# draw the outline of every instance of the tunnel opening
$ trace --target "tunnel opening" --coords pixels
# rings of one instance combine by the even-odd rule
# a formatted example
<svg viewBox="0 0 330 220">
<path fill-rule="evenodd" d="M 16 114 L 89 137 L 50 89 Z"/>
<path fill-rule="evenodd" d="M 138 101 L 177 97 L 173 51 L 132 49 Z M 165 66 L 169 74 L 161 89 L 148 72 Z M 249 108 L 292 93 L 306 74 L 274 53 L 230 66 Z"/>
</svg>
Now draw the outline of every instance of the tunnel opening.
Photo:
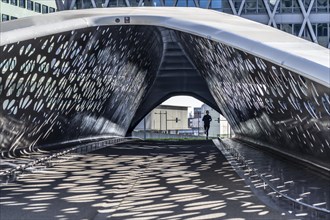
<svg viewBox="0 0 330 220">
<path fill-rule="evenodd" d="M 191 96 L 178 96 L 173 96 L 163 102 L 155 108 L 150 111 L 136 126 L 130 136 L 146 139 L 205 139 L 206 137 L 203 118 L 207 110 L 212 119 L 208 135 L 209 138 L 227 138 L 232 137 L 233 133 L 231 130 L 227 120 L 216 110 L 199 100 Z"/>
<path fill-rule="evenodd" d="M 329 164 L 328 157 L 330 153 L 329 127 L 330 115 L 328 110 L 329 102 L 328 88 L 322 75 L 311 76 L 301 71 L 300 67 L 288 68 L 269 54 L 259 55 L 246 49 L 248 44 L 251 49 L 251 35 L 242 35 L 239 29 L 236 36 L 240 36 L 240 45 L 235 44 L 228 38 L 220 40 L 201 32 L 196 32 L 195 26 L 179 23 L 183 27 L 148 25 L 119 24 L 109 25 L 110 20 L 95 20 L 94 26 L 42 36 L 0 46 L 6 57 L 1 64 L 1 93 L 2 109 L 1 150 L 31 148 L 37 144 L 104 134 L 124 136 L 131 133 L 138 123 L 149 112 L 167 98 L 176 94 L 191 95 L 210 102 L 210 106 L 223 114 L 232 126 L 236 138 L 253 143 L 273 147 L 280 151 L 288 152 L 319 164 Z M 257 46 L 272 48 L 266 42 Z M 2 30 L 14 31 L 9 25 Z M 211 24 L 201 24 L 197 27 L 206 27 Z M 264 29 L 270 33 L 274 30 Z M 223 32 L 231 33 L 229 29 Z M 97 26 L 98 21 L 103 25 Z"/>
<path fill-rule="evenodd" d="M 25 150 L 39 144 L 53 144 L 55 150 L 59 148 L 57 141 L 71 141 L 101 137 L 105 134 L 111 137 L 128 135 L 147 114 L 168 98 L 175 95 L 189 95 L 199 99 L 223 114 L 234 129 L 236 139 L 214 140 L 231 146 L 232 152 L 227 152 L 211 147 L 211 140 L 204 146 L 179 146 L 173 143 L 137 141 L 118 146 L 109 147 L 109 142 L 104 142 L 104 155 L 95 155 L 95 146 L 103 139 L 96 139 L 97 144 L 91 143 L 92 158 L 81 157 L 87 163 L 76 170 L 69 161 L 68 169 L 79 175 L 70 180 L 81 181 L 80 172 L 92 174 L 86 178 L 88 183 L 101 182 L 118 184 L 110 177 L 127 177 L 129 169 L 133 177 L 146 183 L 159 184 L 143 179 L 149 171 L 155 173 L 151 165 L 156 164 L 160 175 L 164 174 L 165 167 L 173 167 L 167 183 L 180 184 L 179 191 L 185 190 L 206 189 L 212 192 L 227 190 L 217 184 L 226 178 L 233 180 L 226 172 L 233 168 L 230 163 L 243 162 L 237 165 L 246 169 L 246 173 L 261 179 L 254 181 L 256 187 L 263 188 L 268 185 L 276 192 L 275 197 L 288 197 L 290 193 L 293 206 L 307 202 L 310 208 L 329 213 L 328 179 L 319 179 L 312 175 L 297 171 L 296 166 L 299 161 L 329 173 L 330 140 L 329 135 L 329 86 L 324 79 L 326 75 L 317 75 L 326 68 L 315 69 L 310 73 L 301 71 L 302 61 L 313 63 L 312 58 L 289 59 L 292 54 L 283 47 L 254 39 L 247 31 L 253 24 L 242 25 L 225 23 L 231 28 L 222 30 L 217 23 L 216 33 L 223 36 L 221 40 L 211 33 L 209 20 L 187 24 L 187 19 L 177 23 L 183 26 L 175 26 L 177 22 L 159 22 L 165 26 L 152 25 L 151 19 L 147 25 L 132 15 L 131 20 L 108 17 L 80 17 L 91 26 L 81 28 L 75 23 L 73 29 L 51 35 L 45 35 L 4 45 L 0 49 L 5 55 L 5 60 L 1 62 L 0 87 L 0 130 L 1 150 Z M 171 133 L 166 120 L 184 121 L 170 112 L 168 108 L 162 108 L 152 114 L 165 123 L 154 124 L 160 134 Z M 187 164 L 194 166 L 193 172 L 204 170 L 206 177 L 213 179 L 215 184 L 205 181 L 205 188 L 198 185 L 202 183 L 198 173 L 192 175 L 176 168 L 182 165 L 182 157 L 188 156 Z M 246 146 L 250 144 L 271 151 L 270 157 L 275 153 L 288 156 L 282 168 L 277 170 L 280 159 L 268 160 L 263 151 L 254 151 Z M 107 181 L 94 180 L 105 169 L 114 168 L 114 161 L 121 165 L 118 169 L 125 172 L 120 175 L 107 176 Z M 227 161 L 223 161 L 221 170 L 214 161 L 220 157 L 219 150 L 228 156 Z M 269 36 L 274 33 L 259 26 L 252 26 L 254 31 L 260 28 Z M 185 183 L 190 177 L 199 179 L 192 182 L 197 187 Z M 175 149 L 178 154 L 174 159 L 166 159 Z M 122 25 L 125 20 L 137 22 L 137 25 Z M 197 149 L 200 153 L 199 157 L 187 155 Z M 311 199 L 310 195 L 317 191 L 321 198 Z M 134 179 L 128 178 L 128 184 L 139 186 Z M 244 27 L 243 31 L 231 32 L 236 26 Z M 216 178 L 216 173 L 223 173 L 225 178 Z M 285 60 L 279 62 L 279 56 L 285 54 Z M 146 192 L 144 188 L 138 187 L 144 197 Z M 257 53 L 267 48 L 271 53 Z M 123 160 L 117 160 L 124 150 Z M 255 161 L 262 165 L 254 168 Z M 110 189 L 122 188 L 121 184 Z M 228 20 L 236 21 L 235 15 Z M 306 187 L 306 181 L 312 184 Z M 242 196 L 229 199 L 236 200 Z M 65 28 L 71 27 L 66 23 Z M 110 25 L 113 20 L 116 24 Z"/>
</svg>

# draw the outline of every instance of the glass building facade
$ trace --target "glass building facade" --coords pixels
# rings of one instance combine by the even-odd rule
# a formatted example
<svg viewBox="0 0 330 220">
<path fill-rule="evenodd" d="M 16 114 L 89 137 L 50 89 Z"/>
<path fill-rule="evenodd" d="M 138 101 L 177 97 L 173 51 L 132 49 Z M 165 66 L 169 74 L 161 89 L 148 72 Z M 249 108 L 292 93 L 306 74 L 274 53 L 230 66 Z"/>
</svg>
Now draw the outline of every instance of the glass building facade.
<svg viewBox="0 0 330 220">
<path fill-rule="evenodd" d="M 56 5 L 54 1 L 52 0 L 0 0 L 0 16 L 1 22 L 18 19 L 18 18 L 42 14 L 52 13 L 56 11 Z"/>
<path fill-rule="evenodd" d="M 197 7 L 219 11 L 240 16 L 252 20 L 269 25 L 289 33 L 306 39 L 326 47 L 330 48 L 330 0 L 69 0 L 56 0 L 60 10 L 111 7 L 167 7 Z"/>
</svg>

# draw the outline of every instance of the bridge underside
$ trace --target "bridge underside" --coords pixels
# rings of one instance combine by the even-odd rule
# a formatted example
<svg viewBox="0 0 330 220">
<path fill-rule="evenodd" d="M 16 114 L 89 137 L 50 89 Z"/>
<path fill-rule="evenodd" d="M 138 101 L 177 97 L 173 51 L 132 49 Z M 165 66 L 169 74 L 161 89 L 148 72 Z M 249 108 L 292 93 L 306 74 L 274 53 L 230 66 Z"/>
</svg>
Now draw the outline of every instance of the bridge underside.
<svg viewBox="0 0 330 220">
<path fill-rule="evenodd" d="M 0 89 L 0 97 L 2 105 L 0 109 L 0 130 L 1 152 L 14 152 L 18 149 L 31 150 L 36 146 L 98 135 L 116 135 L 123 136 L 130 132 L 145 115 L 167 98 L 173 95 L 184 94 L 197 97 L 222 113 L 230 123 L 237 138 L 300 156 L 321 165 L 329 166 L 330 146 L 329 126 L 330 112 L 329 87 L 277 64 L 226 44 L 185 32 L 163 27 L 148 25 L 105 25 L 72 30 L 4 45 L 0 49 L 4 57 L 1 62 Z"/>
</svg>

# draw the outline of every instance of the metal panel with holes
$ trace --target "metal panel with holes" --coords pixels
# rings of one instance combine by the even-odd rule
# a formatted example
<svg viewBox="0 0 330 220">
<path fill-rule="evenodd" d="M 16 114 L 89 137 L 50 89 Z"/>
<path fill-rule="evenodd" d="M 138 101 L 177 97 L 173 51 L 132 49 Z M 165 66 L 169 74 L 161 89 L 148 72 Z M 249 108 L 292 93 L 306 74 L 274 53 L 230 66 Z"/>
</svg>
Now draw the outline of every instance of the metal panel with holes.
<svg viewBox="0 0 330 220">
<path fill-rule="evenodd" d="M 330 147 L 330 93 L 330 54 L 328 49 L 273 28 L 232 15 L 194 8 L 137 8 L 130 8 L 77 10 L 6 22 L 1 26 L 0 47 L 1 53 L 0 74 L 0 126 L 1 150 L 32 149 L 36 144 L 53 142 L 102 134 L 125 135 L 139 118 L 148 113 L 147 108 L 140 110 L 141 105 L 154 104 L 165 97 L 166 86 L 154 87 L 160 79 L 164 82 L 158 85 L 172 85 L 171 92 L 194 92 L 199 89 L 205 91 L 203 98 L 217 104 L 220 111 L 226 116 L 239 139 L 275 148 L 282 152 L 287 151 L 318 164 L 329 165 Z M 180 56 L 185 66 L 170 66 L 166 57 L 173 55 Z M 197 86 L 196 79 L 203 82 Z M 195 80 L 188 80 L 193 74 Z"/>
</svg>

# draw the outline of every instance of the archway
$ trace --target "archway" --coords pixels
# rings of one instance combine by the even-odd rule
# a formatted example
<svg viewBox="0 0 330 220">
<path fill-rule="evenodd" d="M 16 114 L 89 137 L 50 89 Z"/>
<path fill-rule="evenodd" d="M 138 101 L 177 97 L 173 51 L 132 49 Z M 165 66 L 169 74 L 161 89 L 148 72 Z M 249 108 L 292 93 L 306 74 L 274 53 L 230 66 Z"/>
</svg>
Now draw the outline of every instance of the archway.
<svg viewBox="0 0 330 220">
<path fill-rule="evenodd" d="M 75 11 L 65 12 L 44 16 L 42 21 L 31 18 L 2 24 L 1 37 L 1 51 L 5 56 L 1 63 L 1 100 L 3 104 L 1 110 L 2 125 L 1 129 L 2 149 L 13 149 L 30 147 L 40 143 L 56 142 L 60 139 L 72 139 L 77 137 L 102 134 L 125 135 L 149 111 L 165 99 L 175 94 L 183 94 L 195 96 L 220 111 L 228 118 L 238 138 L 263 145 L 275 147 L 280 151 L 289 151 L 295 155 L 308 155 L 308 160 L 326 164 L 330 153 L 329 125 L 330 118 L 329 101 L 329 54 L 327 49 L 265 26 L 233 16 L 197 9 L 180 9 L 148 8 L 140 9 L 120 8 L 119 9 Z M 198 11 L 198 16 L 192 12 Z"/>
</svg>

